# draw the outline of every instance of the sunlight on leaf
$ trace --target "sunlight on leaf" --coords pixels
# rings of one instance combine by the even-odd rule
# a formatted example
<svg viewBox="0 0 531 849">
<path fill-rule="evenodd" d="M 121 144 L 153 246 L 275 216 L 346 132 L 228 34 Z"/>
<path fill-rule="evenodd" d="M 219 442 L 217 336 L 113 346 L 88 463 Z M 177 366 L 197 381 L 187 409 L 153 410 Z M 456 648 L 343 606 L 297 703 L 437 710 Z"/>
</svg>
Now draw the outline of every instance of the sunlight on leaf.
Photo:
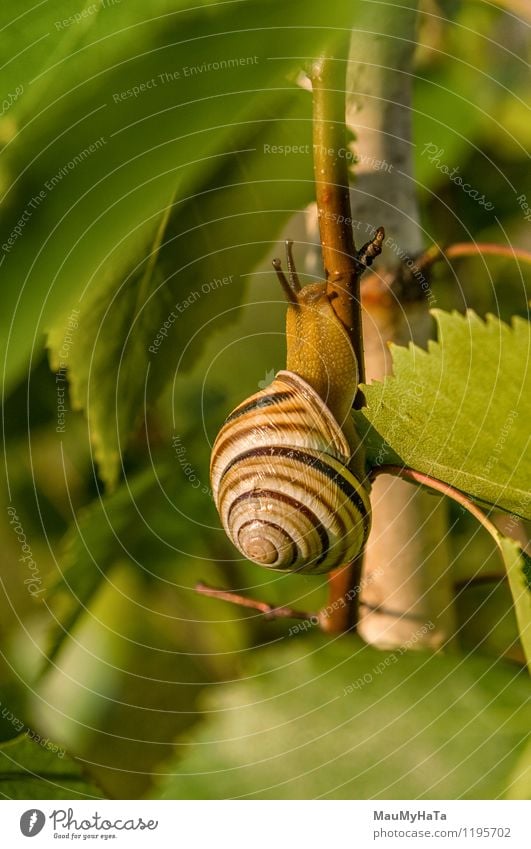
<svg viewBox="0 0 531 849">
<path fill-rule="evenodd" d="M 394 463 L 403 464 L 448 484 L 480 501 L 525 518 L 531 518 L 531 494 L 529 490 L 531 475 L 531 460 L 528 448 L 528 424 L 531 420 L 531 371 L 528 366 L 531 349 L 530 324 L 522 319 L 514 318 L 511 328 L 491 315 L 484 322 L 470 310 L 466 316 L 434 310 L 438 328 L 438 341 L 429 343 L 427 352 L 411 344 L 408 348 L 392 346 L 393 376 L 364 387 L 367 407 L 355 414 L 358 429 L 363 435 L 369 465 L 375 467 Z"/>
</svg>

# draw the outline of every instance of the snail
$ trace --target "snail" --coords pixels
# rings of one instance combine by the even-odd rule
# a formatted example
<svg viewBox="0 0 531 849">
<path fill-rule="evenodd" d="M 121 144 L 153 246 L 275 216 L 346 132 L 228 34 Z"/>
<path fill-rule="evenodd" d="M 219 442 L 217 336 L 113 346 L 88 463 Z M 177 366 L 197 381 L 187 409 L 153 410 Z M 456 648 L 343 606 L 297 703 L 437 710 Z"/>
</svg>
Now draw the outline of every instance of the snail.
<svg viewBox="0 0 531 849">
<path fill-rule="evenodd" d="M 358 364 L 348 333 L 335 313 L 326 291 L 326 283 L 313 283 L 301 287 L 293 260 L 290 242 L 286 242 L 288 281 L 278 259 L 272 262 L 288 300 L 286 327 L 287 351 L 286 370 L 279 371 L 269 386 L 246 399 L 227 418 L 214 442 L 211 460 L 211 481 L 214 500 L 227 535 L 244 556 L 255 563 L 274 569 L 316 574 L 330 571 L 353 560 L 362 550 L 370 529 L 370 505 L 361 444 L 351 416 L 352 403 L 358 387 Z"/>
</svg>

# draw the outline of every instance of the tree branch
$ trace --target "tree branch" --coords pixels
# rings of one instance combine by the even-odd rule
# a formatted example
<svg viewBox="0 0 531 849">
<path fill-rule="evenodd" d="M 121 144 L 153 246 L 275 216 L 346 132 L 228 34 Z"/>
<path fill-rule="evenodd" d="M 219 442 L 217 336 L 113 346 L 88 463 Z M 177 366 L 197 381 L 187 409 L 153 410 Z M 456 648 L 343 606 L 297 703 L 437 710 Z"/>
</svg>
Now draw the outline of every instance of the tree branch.
<svg viewBox="0 0 531 849">
<path fill-rule="evenodd" d="M 423 290 L 416 279 L 408 279 L 402 259 L 416 258 L 424 249 L 424 238 L 419 215 L 414 167 L 412 129 L 412 82 L 414 78 L 413 58 L 416 44 L 417 1 L 407 5 L 361 3 L 352 34 L 347 85 L 347 126 L 356 136 L 354 147 L 358 158 L 351 190 L 355 233 L 370 233 L 380 220 L 386 224 L 385 259 L 375 274 L 365 277 L 361 286 L 364 324 L 365 367 L 368 382 L 382 379 L 393 370 L 388 342 L 404 345 L 411 339 L 423 347 L 433 332 L 428 300 L 430 290 Z M 364 583 L 359 632 L 366 641 L 385 649 L 406 643 L 414 632 L 414 616 L 433 621 L 436 627 L 415 643 L 419 648 L 440 646 L 454 630 L 447 544 L 447 503 L 435 503 L 430 494 L 397 477 L 378 477 L 371 491 L 373 519 L 364 562 Z M 387 616 L 385 609 L 400 612 L 400 617 Z"/>
</svg>

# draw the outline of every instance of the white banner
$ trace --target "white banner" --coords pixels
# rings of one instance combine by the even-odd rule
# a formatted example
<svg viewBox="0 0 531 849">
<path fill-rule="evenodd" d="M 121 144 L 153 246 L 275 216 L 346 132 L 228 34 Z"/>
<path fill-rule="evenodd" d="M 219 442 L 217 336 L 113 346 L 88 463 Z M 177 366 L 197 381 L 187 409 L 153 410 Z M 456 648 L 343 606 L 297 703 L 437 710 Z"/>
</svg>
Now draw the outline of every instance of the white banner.
<svg viewBox="0 0 531 849">
<path fill-rule="evenodd" d="M 130 847 L 197 847 L 204 849 L 225 846 L 235 849 L 285 849 L 299 847 L 324 849 L 335 846 L 356 849 L 368 847 L 453 847 L 502 847 L 514 849 L 527 849 L 531 844 L 529 833 L 530 806 L 528 802 L 510 801 L 375 801 L 61 801 L 6 801 L 1 803 L 1 845 L 9 849 L 22 846 L 37 849 L 69 843 Z"/>
</svg>

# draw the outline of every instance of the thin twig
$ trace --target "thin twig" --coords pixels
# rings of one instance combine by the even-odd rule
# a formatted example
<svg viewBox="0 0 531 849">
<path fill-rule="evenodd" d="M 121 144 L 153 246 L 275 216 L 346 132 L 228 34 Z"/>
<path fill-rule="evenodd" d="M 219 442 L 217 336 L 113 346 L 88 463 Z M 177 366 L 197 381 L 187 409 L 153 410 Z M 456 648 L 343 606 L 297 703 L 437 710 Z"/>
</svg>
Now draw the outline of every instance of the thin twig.
<svg viewBox="0 0 531 849">
<path fill-rule="evenodd" d="M 364 304 L 392 304 L 396 297 L 403 304 L 421 301 L 425 298 L 425 291 L 419 284 L 419 274 L 424 275 L 424 280 L 428 280 L 433 266 L 444 259 L 451 260 L 465 257 L 490 255 L 531 263 L 531 252 L 518 248 L 509 247 L 492 243 L 455 243 L 444 248 L 433 244 L 427 249 L 414 257 L 414 265 L 410 266 L 402 262 L 391 277 L 387 280 L 379 274 L 373 274 L 364 280 L 362 293 Z"/>
<path fill-rule="evenodd" d="M 464 493 L 448 484 L 438 480 L 426 474 L 410 468 L 393 465 L 382 465 L 372 470 L 371 478 L 374 479 L 381 474 L 388 474 L 418 483 L 426 486 L 450 497 L 455 501 L 466 509 L 493 535 L 499 535 L 499 533 L 494 525 L 477 505 Z"/>
<path fill-rule="evenodd" d="M 468 495 L 448 484 L 431 477 L 424 473 L 409 468 L 392 465 L 384 465 L 372 470 L 371 479 L 375 478 L 381 474 L 389 474 L 424 485 L 449 497 L 464 508 L 479 521 L 492 537 L 496 543 L 503 557 L 503 551 L 501 547 L 502 534 L 498 530 L 494 524 L 488 517 L 471 499 Z"/>
<path fill-rule="evenodd" d="M 215 598 L 255 610 L 264 615 L 266 619 L 286 618 L 301 619 L 309 619 L 316 618 L 316 615 L 308 612 L 300 611 L 284 606 L 274 606 L 266 602 L 259 601 L 230 591 L 213 587 L 199 581 L 195 586 L 196 592 L 209 597 Z"/>
<path fill-rule="evenodd" d="M 448 258 L 454 258 L 462 256 L 470 256 L 475 254 L 499 256 L 514 259 L 519 259 L 526 262 L 531 263 L 531 252 L 518 248 L 508 247 L 492 243 L 456 243 L 444 249 L 444 255 Z"/>
<path fill-rule="evenodd" d="M 359 594 L 356 594 L 357 605 L 351 606 L 345 601 L 342 605 L 335 604 L 344 612 L 345 616 L 341 629 L 338 627 L 340 618 L 332 616 L 333 611 L 328 612 L 329 608 L 324 608 L 319 614 L 296 610 L 286 606 L 274 606 L 268 603 L 250 598 L 231 591 L 213 587 L 202 582 L 198 582 L 195 587 L 195 591 L 203 595 L 224 601 L 257 611 L 270 621 L 279 618 L 289 618 L 307 620 L 318 626 L 327 633 L 347 631 L 354 628 L 357 620 L 357 607 L 364 607 L 383 615 L 404 619 L 421 619 L 421 617 L 388 609 L 381 605 L 371 605 L 359 600 Z M 351 587 L 345 587 L 344 595 L 337 598 L 352 599 Z"/>
<path fill-rule="evenodd" d="M 469 256 L 480 255 L 489 255 L 513 259 L 517 259 L 531 264 L 531 252 L 518 248 L 505 246 L 494 243 L 456 243 L 443 248 L 434 245 L 429 248 L 415 260 L 415 264 L 419 270 L 429 269 L 435 262 L 440 261 L 445 258 L 450 259 Z"/>
</svg>

